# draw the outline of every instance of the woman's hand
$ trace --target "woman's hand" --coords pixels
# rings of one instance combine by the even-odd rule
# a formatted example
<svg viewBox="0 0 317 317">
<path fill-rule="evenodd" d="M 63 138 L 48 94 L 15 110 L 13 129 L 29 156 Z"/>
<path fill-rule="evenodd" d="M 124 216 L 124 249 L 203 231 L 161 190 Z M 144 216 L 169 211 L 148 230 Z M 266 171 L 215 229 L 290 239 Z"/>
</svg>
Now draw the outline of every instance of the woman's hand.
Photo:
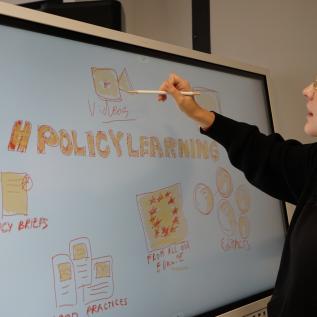
<svg viewBox="0 0 317 317">
<path fill-rule="evenodd" d="M 192 119 L 199 123 L 202 128 L 205 129 L 209 128 L 212 124 L 215 117 L 214 113 L 208 111 L 203 108 L 195 101 L 194 97 L 190 96 L 185 96 L 181 94 L 181 91 L 191 91 L 192 89 L 188 81 L 175 74 L 171 74 L 168 79 L 163 82 L 159 89 L 160 90 L 165 91 L 173 97 L 180 110 L 182 111 Z M 165 95 L 158 95 L 158 101 L 165 101 L 168 97 Z"/>
</svg>

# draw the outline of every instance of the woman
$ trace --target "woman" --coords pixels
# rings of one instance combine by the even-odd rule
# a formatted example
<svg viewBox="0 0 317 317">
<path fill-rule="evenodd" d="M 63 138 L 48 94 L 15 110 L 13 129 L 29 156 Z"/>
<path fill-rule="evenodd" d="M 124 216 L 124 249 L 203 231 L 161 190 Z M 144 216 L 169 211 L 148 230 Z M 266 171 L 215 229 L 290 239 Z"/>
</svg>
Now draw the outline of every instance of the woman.
<svg viewBox="0 0 317 317">
<path fill-rule="evenodd" d="M 317 169 L 317 143 L 304 145 L 294 140 L 285 141 L 278 133 L 266 136 L 259 132 L 258 127 L 235 121 L 213 112 L 209 112 L 198 105 L 192 97 L 182 95 L 180 91 L 191 91 L 190 83 L 175 74 L 171 74 L 167 80 L 163 82 L 160 88 L 172 95 L 181 111 L 199 124 L 201 128 L 201 133 L 211 137 L 225 147 L 232 164 L 243 172 L 250 183 L 275 198 L 295 204 L 296 208 L 286 237 L 278 275 L 272 298 L 268 306 L 268 317 L 300 317 L 317 316 Z M 307 120 L 304 128 L 306 135 L 317 136 L 317 81 L 304 88 L 303 93 L 307 100 Z M 166 101 L 166 95 L 158 95 L 158 101 Z"/>
</svg>

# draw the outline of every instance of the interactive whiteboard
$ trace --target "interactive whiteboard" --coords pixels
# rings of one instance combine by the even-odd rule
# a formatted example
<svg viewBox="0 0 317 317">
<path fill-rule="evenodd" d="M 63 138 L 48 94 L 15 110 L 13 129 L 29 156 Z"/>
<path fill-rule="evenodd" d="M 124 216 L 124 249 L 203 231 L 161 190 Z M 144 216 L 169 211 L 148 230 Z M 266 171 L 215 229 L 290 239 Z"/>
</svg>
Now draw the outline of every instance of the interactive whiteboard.
<svg viewBox="0 0 317 317">
<path fill-rule="evenodd" d="M 171 72 L 180 74 L 203 92 L 197 101 L 208 109 L 257 125 L 265 134 L 272 131 L 265 74 L 220 64 L 203 54 L 205 60 L 192 57 L 189 50 L 186 55 L 159 51 L 160 43 L 152 42 L 149 50 L 144 39 L 132 38 L 131 42 L 121 42 L 119 32 L 108 31 L 63 19 L 1 4 L 0 33 L 1 46 L 0 71 L 0 153 L 1 199 L 0 246 L 3 251 L 0 267 L 1 285 L 1 315 L 35 317 L 130 316 L 193 316 L 208 312 L 271 289 L 274 285 L 285 233 L 281 203 L 267 196 L 249 184 L 241 173 L 232 167 L 223 148 L 213 140 L 199 133 L 199 128 L 176 108 L 171 98 L 164 104 L 158 103 L 154 95 L 131 95 L 126 92 L 131 89 L 156 89 Z M 44 26 L 40 21 L 54 21 L 54 26 Z M 94 35 L 85 34 L 86 30 L 93 30 Z M 106 41 L 107 33 L 114 38 Z M 63 30 L 66 21 L 71 26 Z"/>
</svg>

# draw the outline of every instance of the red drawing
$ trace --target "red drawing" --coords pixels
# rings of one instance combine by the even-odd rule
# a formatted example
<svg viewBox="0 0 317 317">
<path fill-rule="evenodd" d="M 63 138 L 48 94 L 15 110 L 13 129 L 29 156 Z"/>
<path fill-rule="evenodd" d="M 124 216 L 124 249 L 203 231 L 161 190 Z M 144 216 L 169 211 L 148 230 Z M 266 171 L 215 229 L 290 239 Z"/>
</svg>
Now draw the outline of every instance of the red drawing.
<svg viewBox="0 0 317 317">
<path fill-rule="evenodd" d="M 138 206 L 149 251 L 162 248 L 177 243 L 179 243 L 185 240 L 187 236 L 187 223 L 183 213 L 182 207 L 181 188 L 179 183 L 171 186 L 151 192 L 137 195 Z"/>
</svg>

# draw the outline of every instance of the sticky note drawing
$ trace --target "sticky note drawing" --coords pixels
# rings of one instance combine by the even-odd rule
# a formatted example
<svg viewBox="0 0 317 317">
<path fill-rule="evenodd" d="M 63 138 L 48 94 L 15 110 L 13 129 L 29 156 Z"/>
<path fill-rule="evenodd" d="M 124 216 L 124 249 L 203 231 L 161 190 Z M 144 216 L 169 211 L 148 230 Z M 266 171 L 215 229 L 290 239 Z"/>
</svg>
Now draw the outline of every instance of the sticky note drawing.
<svg viewBox="0 0 317 317">
<path fill-rule="evenodd" d="M 73 248 L 73 259 L 76 260 L 81 260 L 88 257 L 88 253 L 86 245 L 83 243 L 79 243 L 72 246 Z"/>
<path fill-rule="evenodd" d="M 2 216 L 24 215 L 28 215 L 28 192 L 32 186 L 32 181 L 30 177 L 25 173 L 5 172 L 1 172 L 1 179 L 2 201 Z"/>
<path fill-rule="evenodd" d="M 58 269 L 60 276 L 60 281 L 65 281 L 70 280 L 72 276 L 71 265 L 70 263 L 64 263 L 66 262 L 58 264 Z"/>
<path fill-rule="evenodd" d="M 97 279 L 102 278 L 110 277 L 111 276 L 111 272 L 109 263 L 107 262 L 96 262 L 94 266 L 94 270 L 96 271 L 96 275 L 95 275 Z"/>
<path fill-rule="evenodd" d="M 180 184 L 175 184 L 168 187 L 154 191 L 137 195 L 137 201 L 140 215 L 147 243 L 148 251 L 151 251 L 163 248 L 173 244 L 179 243 L 186 240 L 188 231 L 187 224 L 183 211 L 182 204 L 181 188 Z"/>
</svg>

